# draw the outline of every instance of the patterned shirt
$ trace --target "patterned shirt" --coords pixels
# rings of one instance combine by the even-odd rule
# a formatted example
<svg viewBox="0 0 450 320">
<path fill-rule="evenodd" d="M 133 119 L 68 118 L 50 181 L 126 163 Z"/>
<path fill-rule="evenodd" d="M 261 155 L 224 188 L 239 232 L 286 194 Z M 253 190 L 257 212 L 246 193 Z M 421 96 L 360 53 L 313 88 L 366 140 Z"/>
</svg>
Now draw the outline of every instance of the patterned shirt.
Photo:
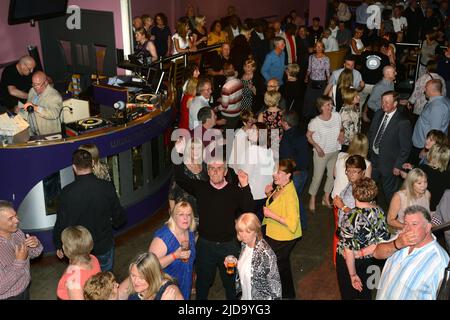
<svg viewBox="0 0 450 320">
<path fill-rule="evenodd" d="M 318 58 L 314 55 L 310 55 L 309 59 L 308 70 L 309 71 L 311 80 L 327 80 L 330 74 L 330 61 L 328 57 L 324 56 L 320 58 Z"/>
<path fill-rule="evenodd" d="M 30 272 L 30 260 L 40 255 L 43 249 L 41 242 L 36 248 L 29 248 L 28 250 L 29 254 L 26 260 L 16 260 L 15 247 L 21 245 L 26 239 L 25 234 L 19 229 L 11 235 L 11 240 L 0 236 L 0 300 L 16 296 L 23 292 L 29 284 L 31 279 Z"/>
<path fill-rule="evenodd" d="M 436 238 L 432 235 L 434 240 L 423 247 L 415 249 L 409 254 L 409 247 L 404 248 L 396 252 L 387 260 L 382 273 L 376 300 L 435 300 L 437 292 L 444 275 L 444 271 L 449 262 L 449 256 L 441 246 L 437 243 Z"/>
<path fill-rule="evenodd" d="M 360 119 L 358 111 L 356 111 L 354 106 L 349 105 L 345 105 L 340 111 L 341 120 L 342 122 L 342 126 L 344 129 L 344 145 L 349 145 L 354 136 L 360 131 Z"/>
<path fill-rule="evenodd" d="M 362 208 L 356 207 L 347 214 L 343 216 L 340 229 L 340 237 L 337 249 L 337 252 L 343 256 L 344 247 L 353 250 L 359 250 L 372 244 L 376 244 L 384 240 L 389 240 L 389 235 L 385 215 L 382 209 L 378 207 L 370 208 Z M 372 256 L 366 256 L 363 258 L 369 258 Z"/>
<path fill-rule="evenodd" d="M 432 79 L 437 79 L 441 80 L 442 84 L 442 96 L 446 96 L 446 89 L 445 80 L 441 76 L 436 73 L 426 73 L 419 78 L 415 83 L 415 88 L 409 99 L 409 103 L 414 104 L 414 114 L 420 115 L 427 101 L 426 95 L 424 94 L 425 90 L 425 86 L 428 81 Z"/>
</svg>

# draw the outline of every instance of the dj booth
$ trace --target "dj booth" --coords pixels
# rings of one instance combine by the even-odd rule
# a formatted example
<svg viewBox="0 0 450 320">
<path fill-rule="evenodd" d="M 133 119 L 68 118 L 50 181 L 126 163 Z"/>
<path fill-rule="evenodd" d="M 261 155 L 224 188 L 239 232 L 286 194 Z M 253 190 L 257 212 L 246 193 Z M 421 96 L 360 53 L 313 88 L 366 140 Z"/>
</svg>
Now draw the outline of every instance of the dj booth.
<svg viewBox="0 0 450 320">
<path fill-rule="evenodd" d="M 102 160 L 108 164 L 113 182 L 121 202 L 127 212 L 128 222 L 119 232 L 130 228 L 148 217 L 166 204 L 171 170 L 170 151 L 170 135 L 173 118 L 172 114 L 173 92 L 170 88 L 160 94 L 137 94 L 130 99 L 129 89 L 98 84 L 93 88 L 101 108 L 106 111 L 95 117 L 90 117 L 65 124 L 65 132 L 68 137 L 48 140 L 44 138 L 18 144 L 0 145 L 0 174 L 2 182 L 0 184 L 0 199 L 11 201 L 16 209 L 20 219 L 20 228 L 26 232 L 34 234 L 40 239 L 46 252 L 54 251 L 52 236 L 52 229 L 55 223 L 60 191 L 65 186 L 74 180 L 71 157 L 73 152 L 82 144 L 95 144 L 99 149 Z"/>
</svg>

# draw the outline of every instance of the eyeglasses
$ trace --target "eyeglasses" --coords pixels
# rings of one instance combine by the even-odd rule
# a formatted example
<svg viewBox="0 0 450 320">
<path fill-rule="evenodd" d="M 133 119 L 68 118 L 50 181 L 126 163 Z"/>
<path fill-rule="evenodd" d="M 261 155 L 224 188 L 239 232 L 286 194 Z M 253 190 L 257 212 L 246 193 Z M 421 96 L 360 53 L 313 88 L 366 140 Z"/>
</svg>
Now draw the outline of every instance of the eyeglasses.
<svg viewBox="0 0 450 320">
<path fill-rule="evenodd" d="M 32 87 L 35 88 L 39 88 L 44 86 L 46 81 L 44 81 L 40 83 L 32 83 Z"/>
</svg>

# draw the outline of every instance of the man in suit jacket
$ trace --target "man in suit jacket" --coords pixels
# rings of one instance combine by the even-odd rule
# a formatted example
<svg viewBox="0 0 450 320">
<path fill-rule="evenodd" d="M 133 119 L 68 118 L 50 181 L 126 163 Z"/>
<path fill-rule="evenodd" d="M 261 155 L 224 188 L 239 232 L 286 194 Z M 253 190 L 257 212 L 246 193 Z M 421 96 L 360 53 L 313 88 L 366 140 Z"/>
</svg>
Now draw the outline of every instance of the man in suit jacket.
<svg viewBox="0 0 450 320">
<path fill-rule="evenodd" d="M 249 44 L 252 50 L 254 58 L 257 63 L 257 70 L 260 70 L 266 56 L 270 51 L 270 42 L 265 36 L 265 28 L 266 30 L 265 24 L 263 20 L 257 20 L 255 23 L 255 28 L 252 32 L 250 37 Z"/>
<path fill-rule="evenodd" d="M 229 22 L 230 24 L 226 27 L 225 27 L 224 31 L 228 33 L 228 39 L 230 43 L 234 40 L 234 38 L 238 36 L 239 35 L 241 30 L 241 26 L 239 20 L 239 18 L 235 15 L 233 15 L 229 17 Z"/>
<path fill-rule="evenodd" d="M 114 248 L 113 227 L 117 228 L 126 222 L 126 217 L 125 212 L 120 203 L 115 190 L 114 185 L 110 182 L 96 178 L 92 172 L 92 157 L 90 153 L 84 150 L 77 150 L 72 154 L 73 167 L 76 177 L 75 181 L 63 188 L 60 199 L 60 203 L 55 224 L 53 231 L 53 238 L 58 257 L 61 258 L 64 256 L 62 250 L 61 233 L 67 227 L 76 225 L 80 225 L 86 227 L 92 235 L 94 242 L 94 246 L 92 252 L 99 260 L 102 271 L 112 271 L 114 258 Z"/>
<path fill-rule="evenodd" d="M 399 180 L 400 170 L 402 166 L 408 159 L 412 144 L 411 139 L 412 131 L 409 119 L 397 109 L 398 101 L 398 94 L 394 91 L 387 91 L 382 96 L 382 110 L 376 111 L 368 133 L 369 143 L 370 159 L 373 167 L 372 178 L 380 184 L 389 205 L 392 196 L 399 188 Z"/>
</svg>

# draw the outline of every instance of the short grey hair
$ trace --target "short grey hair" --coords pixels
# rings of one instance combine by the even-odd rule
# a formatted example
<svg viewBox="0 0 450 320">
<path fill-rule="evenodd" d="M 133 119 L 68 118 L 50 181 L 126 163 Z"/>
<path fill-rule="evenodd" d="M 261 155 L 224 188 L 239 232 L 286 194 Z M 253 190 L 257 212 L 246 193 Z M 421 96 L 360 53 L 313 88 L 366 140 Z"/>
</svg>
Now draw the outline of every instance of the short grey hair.
<svg viewBox="0 0 450 320">
<path fill-rule="evenodd" d="M 430 223 L 431 223 L 431 217 L 430 213 L 427 209 L 422 206 L 418 205 L 413 205 L 408 207 L 407 207 L 404 212 L 404 216 L 409 215 L 420 213 L 421 213 L 424 218 Z"/>
<path fill-rule="evenodd" d="M 12 203 L 8 201 L 2 200 L 0 200 L 0 212 L 8 210 L 8 209 L 13 210 L 14 210 L 14 207 Z"/>
<path fill-rule="evenodd" d="M 276 37 L 275 37 L 273 41 L 274 41 L 274 46 L 276 47 L 281 41 L 284 42 L 285 42 L 284 38 L 278 36 Z"/>
</svg>

